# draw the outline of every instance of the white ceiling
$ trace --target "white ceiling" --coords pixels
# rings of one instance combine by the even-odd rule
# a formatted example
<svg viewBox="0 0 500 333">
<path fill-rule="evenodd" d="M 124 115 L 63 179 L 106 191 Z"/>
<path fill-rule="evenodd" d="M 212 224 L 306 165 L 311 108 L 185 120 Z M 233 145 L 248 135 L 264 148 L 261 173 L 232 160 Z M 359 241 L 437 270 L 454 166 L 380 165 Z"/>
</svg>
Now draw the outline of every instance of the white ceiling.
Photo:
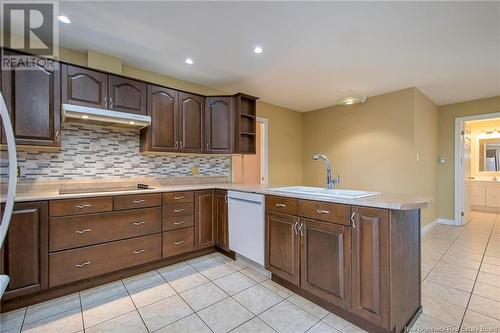
<svg viewBox="0 0 500 333">
<path fill-rule="evenodd" d="M 414 86 L 420 89 L 437 104 L 442 104 L 500 95 L 500 2 L 196 2 L 138 2 L 134 1 L 86 2 L 60 2 L 60 12 L 73 20 L 71 25 L 60 24 L 61 46 L 81 50 L 92 49 L 120 57 L 125 63 L 229 92 L 239 91 L 258 96 L 264 101 L 300 111 L 307 111 L 335 104 L 338 99 L 352 93 L 370 96 Z M 253 47 L 260 44 L 265 51 L 260 55 L 253 54 Z M 187 56 L 194 58 L 195 65 L 185 65 L 184 60 Z"/>
</svg>

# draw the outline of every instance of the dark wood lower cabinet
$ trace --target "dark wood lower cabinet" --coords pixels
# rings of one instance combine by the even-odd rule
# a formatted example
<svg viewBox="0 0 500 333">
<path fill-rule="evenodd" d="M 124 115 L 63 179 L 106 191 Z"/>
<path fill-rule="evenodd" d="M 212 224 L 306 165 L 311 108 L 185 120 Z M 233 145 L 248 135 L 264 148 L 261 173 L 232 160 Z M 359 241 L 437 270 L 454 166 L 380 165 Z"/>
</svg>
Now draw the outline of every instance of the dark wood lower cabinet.
<svg viewBox="0 0 500 333">
<path fill-rule="evenodd" d="M 362 207 L 353 207 L 352 211 L 354 214 L 354 224 L 352 240 L 352 306 L 351 311 L 359 316 L 379 325 L 388 328 L 390 315 L 389 298 L 390 293 L 389 286 L 389 248 L 390 244 L 389 239 L 389 216 L 387 210 Z"/>
<path fill-rule="evenodd" d="M 213 246 L 215 242 L 216 221 L 215 220 L 216 215 L 215 211 L 216 207 L 215 208 L 214 190 L 207 190 L 205 191 L 199 191 L 195 192 L 195 249 L 199 249 Z"/>
<path fill-rule="evenodd" d="M 300 286 L 307 291 L 320 297 L 345 309 L 349 309 L 350 305 L 351 284 L 350 283 L 350 245 L 351 233 L 349 227 L 329 223 L 306 219 L 302 219 L 300 228 L 301 242 L 301 281 Z"/>
<path fill-rule="evenodd" d="M 227 191 L 215 191 L 216 211 L 216 240 L 215 242 L 217 246 L 225 250 L 229 250 L 229 245 L 228 222 L 228 210 Z"/>
<path fill-rule="evenodd" d="M 42 202 L 20 203 L 15 204 L 8 233 L 0 255 L 0 272 L 9 276 L 10 280 L 8 287 L 3 299 L 7 299 L 36 292 L 47 288 L 48 284 L 48 207 L 47 202 Z M 1 214 L 3 217 L 3 206 Z"/>
<path fill-rule="evenodd" d="M 300 240 L 297 231 L 299 221 L 298 217 L 286 214 L 272 212 L 268 212 L 266 215 L 265 238 L 266 236 L 265 257 L 265 267 L 272 273 L 296 285 L 300 285 Z"/>
</svg>

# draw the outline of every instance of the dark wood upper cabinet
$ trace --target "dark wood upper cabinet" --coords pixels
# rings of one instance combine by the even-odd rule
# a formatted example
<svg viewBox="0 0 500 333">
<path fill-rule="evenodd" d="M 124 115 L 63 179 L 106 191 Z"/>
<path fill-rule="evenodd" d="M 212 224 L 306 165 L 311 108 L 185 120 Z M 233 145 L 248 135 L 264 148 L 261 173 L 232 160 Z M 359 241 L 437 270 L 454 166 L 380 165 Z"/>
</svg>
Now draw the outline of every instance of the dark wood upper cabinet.
<svg viewBox="0 0 500 333">
<path fill-rule="evenodd" d="M 0 255 L 0 271 L 9 276 L 10 280 L 7 290 L 3 298 L 6 299 L 33 293 L 41 290 L 47 288 L 48 284 L 48 208 L 47 202 L 32 202 L 30 203 L 19 203 L 15 204 L 8 233 Z"/>
<path fill-rule="evenodd" d="M 391 296 L 389 290 L 390 275 L 389 250 L 390 243 L 389 218 L 387 210 L 363 207 L 352 207 L 354 222 L 352 232 L 352 306 L 351 311 L 361 317 L 371 322 L 383 327 L 389 327 L 390 311 L 390 300 Z"/>
<path fill-rule="evenodd" d="M 151 125 L 141 130 L 141 151 L 155 151 L 174 152 L 178 151 L 179 146 L 178 129 L 178 94 L 175 90 L 153 85 L 148 85 L 147 92 L 147 113 L 151 118 Z"/>
<path fill-rule="evenodd" d="M 205 128 L 206 140 L 205 151 L 211 153 L 230 153 L 233 151 L 234 131 L 234 121 L 235 117 L 234 102 L 234 98 L 229 96 L 214 96 L 206 98 L 205 115 Z"/>
<path fill-rule="evenodd" d="M 27 70 L 20 69 L 4 70 L 1 77 L 2 81 L 1 89 L 8 109 L 17 145 L 48 146 L 60 146 L 61 133 L 60 132 L 60 74 L 58 68 L 50 68 L 38 66 L 35 70 L 31 69 Z M 5 135 L 2 129 L 1 143 L 6 143 Z"/>
<path fill-rule="evenodd" d="M 281 278 L 296 285 L 300 285 L 300 238 L 296 232 L 299 221 L 299 217 L 280 213 L 266 212 L 265 266 L 267 270 Z"/>
<path fill-rule="evenodd" d="M 147 84 L 142 82 L 130 79 L 112 75 L 108 75 L 108 79 L 109 89 L 108 88 L 109 98 L 108 105 L 110 110 L 131 113 L 146 114 L 146 104 Z"/>
<path fill-rule="evenodd" d="M 229 250 L 228 227 L 228 210 L 227 191 L 221 191 L 219 190 L 215 192 L 216 212 L 216 238 L 215 242 L 217 246 L 225 250 Z"/>
<path fill-rule="evenodd" d="M 216 215 L 215 210 L 214 190 L 207 190 L 205 191 L 199 191 L 195 192 L 195 249 L 199 249 L 213 246 L 215 242 L 215 234 L 216 228 L 215 219 Z"/>
<path fill-rule="evenodd" d="M 108 108 L 108 74 L 65 64 L 62 67 L 62 103 L 72 104 L 97 108 Z"/>
<path fill-rule="evenodd" d="M 190 94 L 182 92 L 179 92 L 179 143 L 181 152 L 194 153 L 200 153 L 204 151 L 204 126 L 203 122 L 204 98 L 198 95 Z"/>
<path fill-rule="evenodd" d="M 309 292 L 343 308 L 349 310 L 350 304 L 350 228 L 348 227 L 326 222 L 321 222 L 302 218 L 300 232 L 302 236 L 301 253 L 301 287 Z"/>
</svg>

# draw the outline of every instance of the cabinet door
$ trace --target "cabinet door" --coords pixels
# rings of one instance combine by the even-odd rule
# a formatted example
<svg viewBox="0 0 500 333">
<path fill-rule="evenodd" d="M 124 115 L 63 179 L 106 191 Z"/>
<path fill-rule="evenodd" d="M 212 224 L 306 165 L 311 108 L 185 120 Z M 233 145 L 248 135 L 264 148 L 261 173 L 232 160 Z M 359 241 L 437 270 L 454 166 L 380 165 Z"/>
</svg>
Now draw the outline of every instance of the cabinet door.
<svg viewBox="0 0 500 333">
<path fill-rule="evenodd" d="M 228 233 L 228 210 L 227 195 L 227 191 L 216 191 L 216 241 L 216 245 L 226 250 L 230 249 L 229 248 Z"/>
<path fill-rule="evenodd" d="M 485 206 L 486 202 L 486 188 L 487 187 L 473 184 L 468 186 L 468 188 L 470 191 L 470 204 L 473 205 L 481 206 Z"/>
<path fill-rule="evenodd" d="M 295 216 L 285 214 L 270 212 L 266 212 L 265 251 L 265 268 L 277 276 L 290 282 L 296 285 L 300 285 L 300 240 L 296 231 L 298 230 L 299 218 Z"/>
<path fill-rule="evenodd" d="M 162 151 L 173 152 L 178 151 L 178 94 L 174 90 L 158 86 L 148 85 L 147 112 L 151 119 L 152 124 L 141 131 L 141 144 L 142 150 L 151 151 Z"/>
<path fill-rule="evenodd" d="M 108 91 L 109 93 L 109 109 L 115 111 L 140 114 L 146 114 L 146 101 L 147 87 L 146 83 L 141 82 L 134 80 L 116 76 L 109 75 L 108 79 L 109 87 Z"/>
<path fill-rule="evenodd" d="M 487 186 L 485 190 L 485 198 L 486 206 L 489 207 L 500 207 L 500 187 L 492 186 Z"/>
<path fill-rule="evenodd" d="M 205 125 L 206 143 L 205 148 L 207 152 L 214 153 L 231 153 L 234 139 L 234 114 L 233 97 L 210 97 L 206 98 L 205 117 Z"/>
<path fill-rule="evenodd" d="M 215 222 L 215 209 L 214 190 L 208 190 L 206 191 L 199 191 L 195 192 L 195 248 L 198 249 L 213 246 L 215 241 L 215 231 L 216 227 Z"/>
<path fill-rule="evenodd" d="M 1 272 L 9 276 L 10 281 L 4 298 L 11 298 L 35 292 L 47 288 L 48 278 L 48 215 L 47 202 L 36 202 L 32 203 L 19 203 L 15 205 L 8 232 L 0 257 L 0 268 Z"/>
<path fill-rule="evenodd" d="M 203 97 L 196 95 L 180 92 L 179 93 L 179 130 L 181 151 L 191 153 L 201 153 L 203 150 L 203 112 L 204 104 Z"/>
<path fill-rule="evenodd" d="M 302 219 L 300 228 L 301 240 L 301 287 L 309 292 L 330 302 L 349 310 L 350 304 L 350 228 L 345 226 L 338 225 L 331 223 Z"/>
<path fill-rule="evenodd" d="M 62 65 L 62 102 L 65 103 L 97 108 L 108 108 L 108 76 L 107 74 L 78 67 L 69 65 Z"/>
<path fill-rule="evenodd" d="M 352 234 L 352 304 L 351 311 L 363 318 L 383 327 L 389 327 L 390 312 L 389 303 L 390 299 L 389 282 L 389 219 L 387 210 L 362 207 L 353 207 L 354 219 Z"/>
<path fill-rule="evenodd" d="M 25 70 L 21 69 L 7 70 L 3 71 L 2 76 L 2 91 L 10 116 L 17 144 L 22 145 L 45 146 L 59 146 L 61 137 L 60 130 L 60 74 L 58 69 L 52 69 L 40 66 L 35 70 Z M 2 129 L 2 143 L 6 143 L 5 135 Z"/>
</svg>

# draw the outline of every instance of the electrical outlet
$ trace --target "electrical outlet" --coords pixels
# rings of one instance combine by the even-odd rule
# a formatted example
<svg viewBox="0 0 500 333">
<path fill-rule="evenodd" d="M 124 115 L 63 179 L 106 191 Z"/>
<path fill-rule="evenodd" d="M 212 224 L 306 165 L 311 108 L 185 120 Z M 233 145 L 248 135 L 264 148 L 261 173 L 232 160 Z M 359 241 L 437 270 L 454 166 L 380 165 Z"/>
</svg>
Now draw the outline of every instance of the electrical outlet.
<svg viewBox="0 0 500 333">
<path fill-rule="evenodd" d="M 199 175 L 199 167 L 193 166 L 191 168 L 191 173 L 193 176 L 198 175 Z"/>
</svg>

